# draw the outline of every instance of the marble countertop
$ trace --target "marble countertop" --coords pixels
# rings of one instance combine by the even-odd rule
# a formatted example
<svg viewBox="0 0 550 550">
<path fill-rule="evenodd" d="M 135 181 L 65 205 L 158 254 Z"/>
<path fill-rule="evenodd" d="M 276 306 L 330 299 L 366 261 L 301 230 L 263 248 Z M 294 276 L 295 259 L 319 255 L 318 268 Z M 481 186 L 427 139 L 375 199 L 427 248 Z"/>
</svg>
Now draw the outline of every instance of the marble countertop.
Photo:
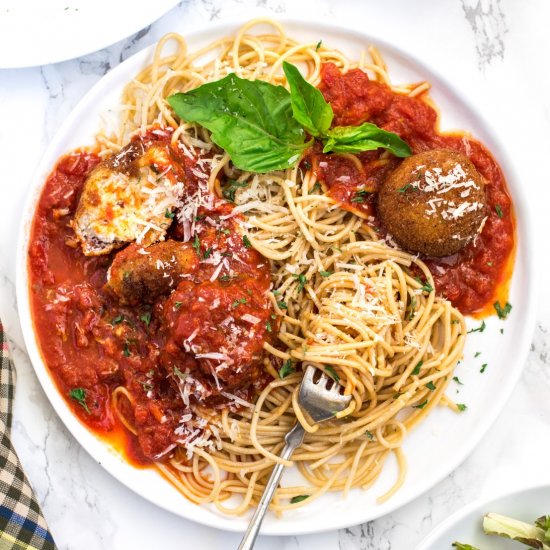
<svg viewBox="0 0 550 550">
<path fill-rule="evenodd" d="M 28 475 L 33 484 L 60 549 L 128 549 L 196 547 L 207 550 L 236 549 L 240 537 L 194 524 L 156 508 L 117 482 L 89 457 L 63 426 L 44 395 L 26 355 L 17 314 L 14 283 L 16 236 L 15 232 L 29 182 L 39 160 L 57 128 L 86 91 L 111 68 L 168 32 L 176 18 L 191 30 L 215 20 L 240 17 L 244 20 L 262 14 L 308 18 L 313 13 L 316 19 L 370 30 L 436 68 L 461 91 L 469 95 L 502 139 L 528 192 L 530 208 L 539 237 L 539 273 L 550 267 L 548 252 L 550 184 L 544 159 L 550 144 L 550 77 L 548 71 L 550 3 L 545 0 L 516 1 L 512 0 L 324 0 L 185 0 L 161 19 L 133 36 L 94 54 L 54 65 L 18 70 L 0 70 L 0 190 L 0 316 L 9 335 L 18 375 L 13 440 Z M 538 320 L 524 374 L 497 422 L 469 458 L 454 472 L 426 494 L 392 514 L 375 521 L 347 529 L 310 536 L 261 538 L 255 547 L 259 550 L 359 549 L 364 550 L 411 549 L 433 527 L 470 500 L 549 480 L 547 432 L 550 421 L 550 287 L 541 275 Z M 526 293 L 538 290 L 526 287 Z"/>
</svg>

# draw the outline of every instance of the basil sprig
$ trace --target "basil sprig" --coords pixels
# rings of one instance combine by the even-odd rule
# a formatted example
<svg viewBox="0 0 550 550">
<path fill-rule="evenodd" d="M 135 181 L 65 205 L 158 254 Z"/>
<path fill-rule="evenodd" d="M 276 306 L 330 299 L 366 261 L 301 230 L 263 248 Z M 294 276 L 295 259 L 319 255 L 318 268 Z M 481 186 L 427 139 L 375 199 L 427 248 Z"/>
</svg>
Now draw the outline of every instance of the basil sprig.
<svg viewBox="0 0 550 550">
<path fill-rule="evenodd" d="M 353 153 L 380 148 L 388 149 L 397 156 L 404 157 L 411 155 L 410 147 L 394 133 L 386 132 L 370 122 L 355 126 L 335 127 L 330 129 L 334 116 L 332 108 L 325 100 L 321 92 L 305 80 L 294 65 L 283 61 L 283 67 L 290 89 L 258 80 L 252 81 L 240 78 L 232 73 L 218 81 L 205 84 L 186 93 L 177 93 L 168 97 L 168 102 L 180 118 L 188 122 L 198 123 L 210 131 L 212 140 L 229 154 L 234 165 L 239 169 L 261 173 L 276 170 L 283 170 L 295 166 L 304 150 L 313 143 L 307 139 L 306 132 L 323 142 L 323 152 L 344 152 Z"/>
</svg>

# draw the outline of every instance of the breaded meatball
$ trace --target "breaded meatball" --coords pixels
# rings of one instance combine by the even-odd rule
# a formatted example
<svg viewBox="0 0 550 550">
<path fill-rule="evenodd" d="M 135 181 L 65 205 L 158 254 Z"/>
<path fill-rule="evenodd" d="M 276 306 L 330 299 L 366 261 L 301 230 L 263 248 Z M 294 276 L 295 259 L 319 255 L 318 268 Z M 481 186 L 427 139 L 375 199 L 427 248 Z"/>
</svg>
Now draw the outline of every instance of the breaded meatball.
<svg viewBox="0 0 550 550">
<path fill-rule="evenodd" d="M 154 244 L 148 247 L 132 244 L 116 254 L 108 273 L 106 288 L 117 296 L 120 303 L 126 305 L 135 305 L 143 303 L 152 303 L 160 296 L 167 294 L 177 286 L 182 279 L 193 274 L 198 267 L 199 263 L 198 257 L 190 244 L 171 240 Z"/>
<path fill-rule="evenodd" d="M 385 227 L 399 246 L 411 252 L 438 257 L 454 254 L 466 246 L 481 229 L 485 218 L 486 201 L 484 182 L 472 163 L 466 156 L 452 150 L 431 150 L 406 158 L 387 178 L 379 191 L 377 205 L 380 218 Z"/>
</svg>

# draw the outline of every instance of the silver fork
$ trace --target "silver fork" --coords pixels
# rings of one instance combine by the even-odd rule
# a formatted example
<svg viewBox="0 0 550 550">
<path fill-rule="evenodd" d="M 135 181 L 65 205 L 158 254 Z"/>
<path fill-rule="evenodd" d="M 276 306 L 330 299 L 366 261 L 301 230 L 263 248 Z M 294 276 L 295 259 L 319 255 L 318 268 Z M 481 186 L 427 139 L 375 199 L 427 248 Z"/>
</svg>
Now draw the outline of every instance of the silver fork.
<svg viewBox="0 0 550 550">
<path fill-rule="evenodd" d="M 298 401 L 302 409 L 306 411 L 315 424 L 331 419 L 339 412 L 345 409 L 351 400 L 351 396 L 344 396 L 340 393 L 342 386 L 330 378 L 312 365 L 308 365 L 301 384 Z M 277 462 L 267 483 L 262 497 L 246 531 L 238 550 L 252 550 L 264 517 L 283 472 L 284 465 Z M 284 460 L 289 460 L 295 449 L 301 445 L 304 439 L 305 431 L 298 421 L 291 430 L 286 434 L 285 439 L 286 444 L 280 456 Z M 314 382 L 314 373 L 321 373 L 318 381 Z M 332 387 L 328 389 L 328 383 L 332 383 Z"/>
</svg>

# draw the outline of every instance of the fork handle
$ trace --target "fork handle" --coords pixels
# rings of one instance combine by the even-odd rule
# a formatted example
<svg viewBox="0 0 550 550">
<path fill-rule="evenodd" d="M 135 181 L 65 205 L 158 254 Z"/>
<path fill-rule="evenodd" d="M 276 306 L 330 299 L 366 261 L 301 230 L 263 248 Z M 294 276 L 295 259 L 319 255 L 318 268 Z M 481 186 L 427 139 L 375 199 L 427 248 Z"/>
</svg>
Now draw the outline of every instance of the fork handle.
<svg viewBox="0 0 550 550">
<path fill-rule="evenodd" d="M 244 535 L 238 550 L 250 550 L 253 548 L 266 512 L 281 478 L 284 468 L 284 464 L 276 463 L 264 490 L 263 495 Z M 306 432 L 298 421 L 285 437 L 286 444 L 280 456 L 283 459 L 288 460 L 296 448 L 302 444 Z"/>
</svg>

